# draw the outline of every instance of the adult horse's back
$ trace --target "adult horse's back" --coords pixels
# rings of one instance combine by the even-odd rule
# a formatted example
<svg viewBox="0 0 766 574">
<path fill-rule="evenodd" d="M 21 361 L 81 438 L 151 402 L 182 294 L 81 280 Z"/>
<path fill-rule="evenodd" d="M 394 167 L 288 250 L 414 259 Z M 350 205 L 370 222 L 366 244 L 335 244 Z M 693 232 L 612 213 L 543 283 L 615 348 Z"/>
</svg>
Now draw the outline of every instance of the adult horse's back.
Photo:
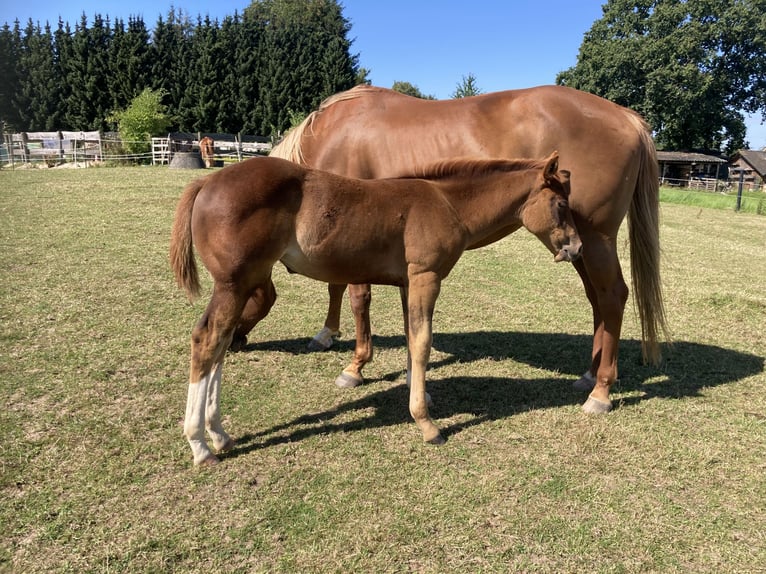
<svg viewBox="0 0 766 574">
<path fill-rule="evenodd" d="M 587 412 L 610 411 L 609 389 L 616 379 L 619 338 L 628 292 L 617 257 L 616 238 L 622 221 L 628 213 L 634 298 L 641 322 L 644 358 L 659 362 L 659 333 L 667 334 L 659 271 L 658 174 L 655 148 L 645 122 L 633 112 L 594 95 L 564 87 L 550 86 L 486 94 L 469 98 L 438 101 L 423 100 L 380 88 L 360 86 L 329 98 L 275 148 L 272 154 L 323 170 L 358 178 L 379 178 L 417 172 L 417 168 L 440 159 L 462 155 L 493 157 L 543 157 L 559 149 L 561 168 L 571 172 L 570 204 L 584 246 L 582 258 L 575 264 L 593 310 L 594 335 L 590 368 L 575 385 L 592 391 L 584 407 Z M 349 290 L 357 322 L 357 348 L 354 364 L 344 372 L 345 380 L 361 380 L 361 369 L 372 356 L 368 319 L 369 289 L 355 287 Z M 330 286 L 331 303 L 323 333 L 337 331 L 343 286 Z M 252 326 L 246 313 L 237 336 L 243 337 Z"/>
</svg>

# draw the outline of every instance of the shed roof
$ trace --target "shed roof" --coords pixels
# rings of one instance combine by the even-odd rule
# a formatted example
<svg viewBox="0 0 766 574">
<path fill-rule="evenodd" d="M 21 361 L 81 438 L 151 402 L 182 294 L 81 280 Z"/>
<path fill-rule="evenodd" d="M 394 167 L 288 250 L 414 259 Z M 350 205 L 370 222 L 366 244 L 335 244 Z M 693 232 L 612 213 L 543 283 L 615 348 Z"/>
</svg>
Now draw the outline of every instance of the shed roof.
<svg viewBox="0 0 766 574">
<path fill-rule="evenodd" d="M 760 177 L 766 176 L 766 151 L 748 150 L 740 150 L 732 156 L 731 161 L 734 162 L 740 157 L 756 171 Z"/>
<path fill-rule="evenodd" d="M 657 151 L 657 157 L 659 162 L 674 163 L 712 163 L 725 164 L 729 162 L 725 159 L 714 156 L 698 153 L 687 152 Z"/>
</svg>

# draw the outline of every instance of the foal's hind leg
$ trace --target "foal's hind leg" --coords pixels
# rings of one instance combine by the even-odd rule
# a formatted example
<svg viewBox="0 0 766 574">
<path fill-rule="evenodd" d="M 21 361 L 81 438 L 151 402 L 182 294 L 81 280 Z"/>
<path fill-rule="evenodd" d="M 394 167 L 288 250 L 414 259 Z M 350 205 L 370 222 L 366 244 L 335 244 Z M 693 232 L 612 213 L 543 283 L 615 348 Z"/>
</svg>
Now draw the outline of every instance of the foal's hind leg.
<svg viewBox="0 0 766 574">
<path fill-rule="evenodd" d="M 342 372 L 335 381 L 336 385 L 342 388 L 349 388 L 357 386 L 363 383 L 363 377 L 361 372 L 365 365 L 372 360 L 373 352 L 371 337 L 371 327 L 369 311 L 371 300 L 371 285 L 349 285 L 349 292 L 351 305 L 355 320 L 356 345 L 353 360 Z"/>
<path fill-rule="evenodd" d="M 246 301 L 246 297 L 229 290 L 216 287 L 210 302 L 204 314 L 193 330 L 191 345 L 191 366 L 184 426 L 184 433 L 188 440 L 194 457 L 194 464 L 214 464 L 219 461 L 210 450 L 205 440 L 205 429 L 208 428 L 215 448 L 219 450 L 227 450 L 233 446 L 233 442 L 223 429 L 221 424 L 219 403 L 222 367 L 225 354 Z"/>
<path fill-rule="evenodd" d="M 329 304 L 324 326 L 311 340 L 308 345 L 309 351 L 323 351 L 332 347 L 334 341 L 340 334 L 340 317 L 343 295 L 347 285 L 328 284 Z"/>
<path fill-rule="evenodd" d="M 247 342 L 247 335 L 255 326 L 259 322 L 267 316 L 277 297 L 276 291 L 272 280 L 270 278 L 268 283 L 257 288 L 250 296 L 246 304 L 239 322 L 236 329 L 229 349 L 234 352 L 243 350 Z"/>
</svg>

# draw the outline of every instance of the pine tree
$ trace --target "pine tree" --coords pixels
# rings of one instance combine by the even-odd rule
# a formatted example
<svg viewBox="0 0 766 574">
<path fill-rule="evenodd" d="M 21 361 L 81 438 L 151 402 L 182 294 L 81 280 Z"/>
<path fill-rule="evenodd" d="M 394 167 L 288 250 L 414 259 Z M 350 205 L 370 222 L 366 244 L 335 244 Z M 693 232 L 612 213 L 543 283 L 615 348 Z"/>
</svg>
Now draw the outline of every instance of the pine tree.
<svg viewBox="0 0 766 574">
<path fill-rule="evenodd" d="M 195 65 L 192 70 L 189 91 L 193 96 L 194 102 L 192 107 L 194 118 L 192 125 L 193 131 L 214 131 L 218 124 L 217 120 L 220 78 L 219 73 L 223 59 L 218 38 L 218 22 L 212 22 L 208 16 L 204 21 L 199 20 L 193 36 L 193 49 Z"/>
<path fill-rule="evenodd" d="M 21 52 L 21 39 L 18 19 L 15 23 L 14 30 L 6 23 L 0 31 L 0 75 L 3 79 L 0 83 L 0 130 L 11 132 L 22 129 L 22 119 L 15 101 L 19 88 L 19 79 L 16 66 Z"/>
<path fill-rule="evenodd" d="M 237 117 L 239 94 L 239 81 L 238 46 L 240 42 L 240 32 L 241 24 L 239 16 L 236 12 L 233 17 L 228 16 L 223 20 L 218 34 L 219 48 L 219 83 L 216 96 L 217 116 L 215 131 L 223 133 L 238 133 L 242 128 L 242 120 Z"/>
<path fill-rule="evenodd" d="M 109 88 L 109 79 L 110 69 L 108 57 L 111 43 L 111 28 L 108 18 L 104 20 L 100 14 L 96 14 L 92 25 L 88 32 L 89 53 L 87 58 L 86 79 L 86 93 L 89 100 L 89 105 L 86 129 L 106 130 L 108 126 L 107 118 L 113 110 L 112 99 Z"/>
<path fill-rule="evenodd" d="M 59 120 L 58 97 L 58 82 L 54 72 L 54 58 L 53 37 L 50 27 L 47 23 L 44 31 L 30 19 L 25 30 L 17 68 L 19 83 L 17 93 L 17 100 L 24 130 L 33 131 L 51 131 L 58 128 Z"/>
<path fill-rule="evenodd" d="M 69 45 L 69 56 L 63 63 L 66 74 L 65 81 L 68 88 L 65 104 L 65 123 L 71 129 L 85 129 L 90 122 L 92 116 L 88 100 L 89 94 L 86 89 L 88 68 L 89 41 L 87 19 L 84 12 L 76 26 Z"/>
<path fill-rule="evenodd" d="M 57 29 L 54 35 L 54 73 L 58 80 L 58 96 L 57 101 L 58 117 L 60 124 L 57 129 L 66 130 L 74 130 L 80 128 L 69 123 L 70 114 L 68 108 L 71 98 L 72 90 L 67 78 L 72 56 L 72 33 L 69 24 L 64 22 L 59 18 Z"/>
<path fill-rule="evenodd" d="M 123 20 L 119 19 L 114 22 L 108 58 L 110 71 L 109 80 L 109 86 L 113 110 L 122 109 L 147 87 L 152 67 L 151 54 L 149 44 L 149 35 L 142 18 L 130 17 L 128 23 L 127 31 Z"/>
</svg>

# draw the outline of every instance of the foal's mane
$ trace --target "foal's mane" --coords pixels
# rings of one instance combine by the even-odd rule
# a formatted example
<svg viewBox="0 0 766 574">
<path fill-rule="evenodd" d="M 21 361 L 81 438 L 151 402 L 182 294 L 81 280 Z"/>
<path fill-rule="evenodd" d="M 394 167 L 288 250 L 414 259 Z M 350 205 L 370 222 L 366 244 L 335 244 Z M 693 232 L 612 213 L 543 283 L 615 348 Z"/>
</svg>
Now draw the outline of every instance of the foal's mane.
<svg viewBox="0 0 766 574">
<path fill-rule="evenodd" d="M 505 172 L 521 171 L 531 169 L 537 169 L 544 166 L 544 162 L 538 159 L 507 159 L 493 158 L 489 159 L 470 157 L 460 157 L 436 162 L 424 166 L 414 173 L 404 174 L 399 178 L 414 178 L 432 180 L 442 180 L 457 177 L 479 177 L 500 171 Z"/>
</svg>

